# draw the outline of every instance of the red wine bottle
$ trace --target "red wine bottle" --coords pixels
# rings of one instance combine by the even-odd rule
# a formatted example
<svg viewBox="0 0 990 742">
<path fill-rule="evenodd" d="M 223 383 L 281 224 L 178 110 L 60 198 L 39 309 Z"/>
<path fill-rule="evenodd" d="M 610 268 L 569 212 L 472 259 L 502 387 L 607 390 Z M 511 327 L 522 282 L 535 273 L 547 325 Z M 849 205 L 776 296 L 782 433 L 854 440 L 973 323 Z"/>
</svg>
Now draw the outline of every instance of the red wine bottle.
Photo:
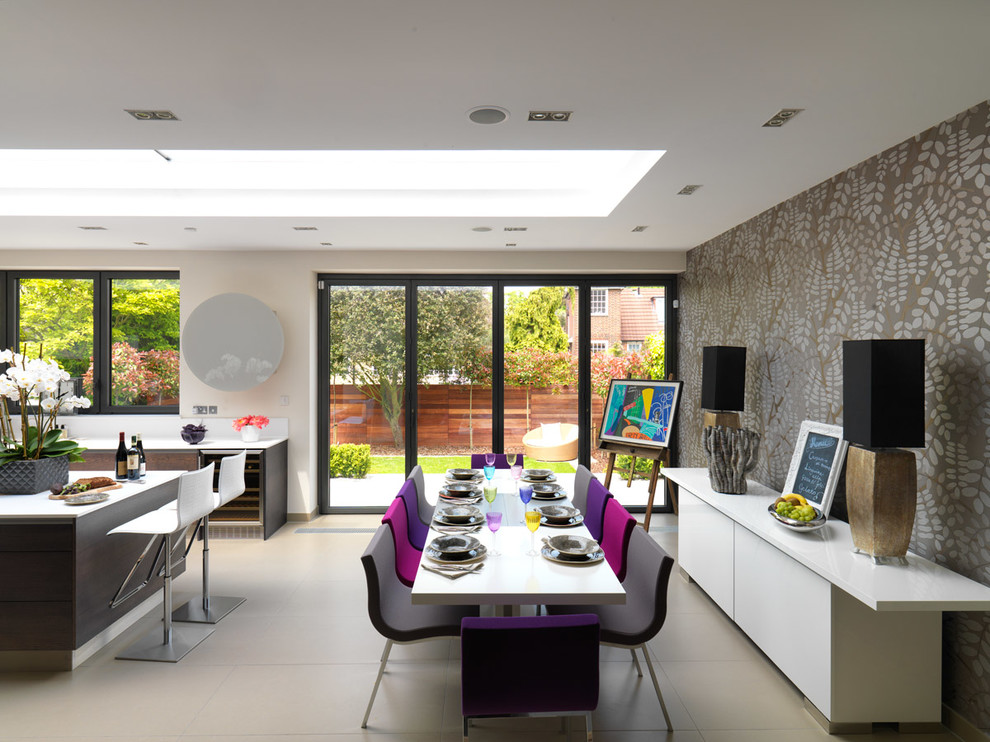
<svg viewBox="0 0 990 742">
<path fill-rule="evenodd" d="M 123 481 L 128 478 L 127 463 L 127 449 L 125 443 L 125 432 L 119 432 L 119 442 L 115 458 L 115 478 L 119 481 Z"/>
<path fill-rule="evenodd" d="M 136 436 L 132 435 L 130 448 L 126 451 L 126 478 L 130 480 L 138 480 L 140 477 L 140 458 L 136 442 Z"/>
</svg>

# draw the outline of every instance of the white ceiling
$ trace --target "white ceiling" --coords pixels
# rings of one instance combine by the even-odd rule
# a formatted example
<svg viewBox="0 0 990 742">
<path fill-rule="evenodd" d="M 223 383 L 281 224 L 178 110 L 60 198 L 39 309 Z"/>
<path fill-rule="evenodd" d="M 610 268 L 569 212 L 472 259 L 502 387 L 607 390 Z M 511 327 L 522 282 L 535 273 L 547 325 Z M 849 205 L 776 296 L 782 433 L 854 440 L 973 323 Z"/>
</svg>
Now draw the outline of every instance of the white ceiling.
<svg viewBox="0 0 990 742">
<path fill-rule="evenodd" d="M 319 231 L 294 232 L 299 218 L 101 218 L 105 231 L 82 231 L 95 217 L 0 217 L 0 248 L 128 248 L 145 241 L 151 249 L 318 249 L 411 248 L 494 249 L 514 241 L 520 249 L 686 250 L 894 144 L 990 97 L 990 68 L 985 44 L 990 26 L 990 1 L 969 0 L 496 0 L 0 0 L 0 148 L 309 149 L 665 149 L 667 154 L 607 218 L 323 218 L 306 220 Z M 481 104 L 509 109 L 509 120 L 493 126 L 474 125 L 465 114 Z M 123 111 L 136 108 L 172 110 L 180 122 L 139 122 Z M 569 123 L 527 122 L 528 110 L 573 110 Z M 780 108 L 807 109 L 782 129 L 760 126 Z M 685 184 L 703 184 L 694 196 L 675 195 Z M 527 226 L 527 232 L 505 233 L 506 226 Z"/>
</svg>

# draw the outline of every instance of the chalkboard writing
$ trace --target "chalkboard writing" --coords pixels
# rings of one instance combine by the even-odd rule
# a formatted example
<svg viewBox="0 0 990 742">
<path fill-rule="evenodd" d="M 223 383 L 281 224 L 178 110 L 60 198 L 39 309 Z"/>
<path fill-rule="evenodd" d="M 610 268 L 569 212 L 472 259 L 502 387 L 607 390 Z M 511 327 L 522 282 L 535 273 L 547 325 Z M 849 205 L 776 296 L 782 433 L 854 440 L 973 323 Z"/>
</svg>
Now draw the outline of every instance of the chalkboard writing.
<svg viewBox="0 0 990 742">
<path fill-rule="evenodd" d="M 805 444 L 795 478 L 792 492 L 803 495 L 807 499 L 818 504 L 822 503 L 827 490 L 840 439 L 835 437 L 809 432 Z"/>
</svg>

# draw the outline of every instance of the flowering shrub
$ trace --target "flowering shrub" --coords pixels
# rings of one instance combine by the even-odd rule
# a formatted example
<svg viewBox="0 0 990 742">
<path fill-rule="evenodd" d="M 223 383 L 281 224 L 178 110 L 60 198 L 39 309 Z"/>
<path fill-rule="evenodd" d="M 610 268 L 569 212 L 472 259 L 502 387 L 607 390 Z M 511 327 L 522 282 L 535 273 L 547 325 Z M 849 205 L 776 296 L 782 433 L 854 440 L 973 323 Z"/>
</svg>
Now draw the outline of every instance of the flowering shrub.
<svg viewBox="0 0 990 742">
<path fill-rule="evenodd" d="M 270 419 L 268 417 L 261 415 L 248 415 L 236 419 L 233 421 L 232 426 L 235 431 L 241 431 L 244 426 L 250 425 L 262 429 L 270 423 Z"/>
<path fill-rule="evenodd" d="M 113 344 L 111 351 L 111 403 L 115 405 L 159 405 L 178 396 L 179 386 L 179 355 L 176 349 L 139 351 L 126 342 L 118 341 Z M 83 377 L 83 388 L 86 394 L 93 396 L 93 363 L 91 357 L 89 367 Z"/>
<path fill-rule="evenodd" d="M 89 399 L 59 393 L 61 382 L 70 380 L 70 376 L 53 360 L 47 361 L 40 357 L 32 359 L 8 349 L 0 352 L 0 363 L 10 364 L 0 378 L 0 436 L 2 440 L 0 451 L 0 465 L 16 460 L 48 458 L 67 455 L 70 461 L 84 461 L 80 454 L 84 449 L 73 441 L 61 440 L 61 432 L 55 425 L 59 411 L 90 407 Z M 11 416 L 8 401 L 18 402 L 20 409 L 19 427 Z"/>
<path fill-rule="evenodd" d="M 611 379 L 620 379 L 642 375 L 644 371 L 642 358 L 637 352 L 616 356 L 604 352 L 592 353 L 591 362 L 591 379 L 593 392 L 604 401 L 607 395 Z"/>
</svg>

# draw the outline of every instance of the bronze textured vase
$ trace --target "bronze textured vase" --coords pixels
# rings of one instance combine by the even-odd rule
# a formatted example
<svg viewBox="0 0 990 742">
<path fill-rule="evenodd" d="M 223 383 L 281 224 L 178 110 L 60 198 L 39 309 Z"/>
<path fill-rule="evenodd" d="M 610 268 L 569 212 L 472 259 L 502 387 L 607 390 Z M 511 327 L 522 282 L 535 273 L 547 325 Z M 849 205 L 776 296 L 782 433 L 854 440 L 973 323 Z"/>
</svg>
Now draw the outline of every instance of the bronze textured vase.
<svg viewBox="0 0 990 742">
<path fill-rule="evenodd" d="M 759 451 L 760 435 L 753 430 L 730 428 L 710 425 L 703 430 L 704 449 L 707 457 L 711 488 L 717 492 L 727 494 L 743 494 L 747 492 L 746 476 L 756 465 Z"/>
<path fill-rule="evenodd" d="M 855 445 L 849 445 L 847 461 L 846 496 L 849 521 L 854 548 L 875 558 L 904 558 L 908 550 L 917 508 L 917 462 L 914 452 L 901 449 L 870 449 Z"/>
<path fill-rule="evenodd" d="M 67 483 L 69 478 L 69 457 L 66 455 L 58 457 L 22 460 L 14 460 L 0 466 L 0 494 L 17 495 L 34 494 L 50 490 L 53 486 Z"/>
</svg>

